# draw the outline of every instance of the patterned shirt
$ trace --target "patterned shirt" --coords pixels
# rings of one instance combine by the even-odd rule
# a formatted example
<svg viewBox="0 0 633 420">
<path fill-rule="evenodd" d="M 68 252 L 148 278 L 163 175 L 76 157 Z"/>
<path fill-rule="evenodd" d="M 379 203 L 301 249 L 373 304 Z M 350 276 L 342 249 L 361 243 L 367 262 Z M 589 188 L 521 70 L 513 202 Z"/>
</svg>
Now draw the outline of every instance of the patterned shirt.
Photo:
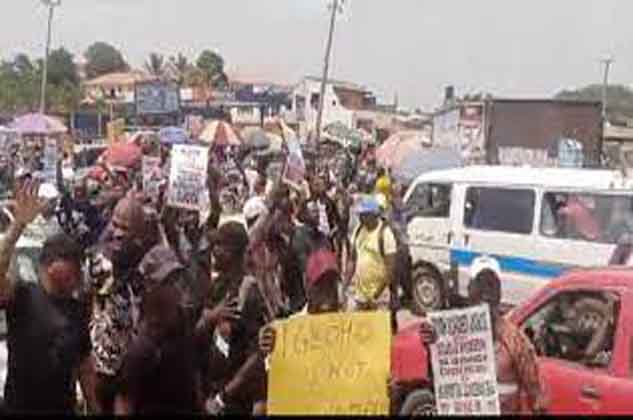
<svg viewBox="0 0 633 420">
<path fill-rule="evenodd" d="M 93 295 L 93 301 L 92 316 L 90 324 L 90 332 L 97 373 L 113 376 L 117 374 L 121 365 L 123 357 L 136 333 L 139 322 L 141 277 L 136 271 L 114 278 L 111 261 L 102 254 L 98 254 L 91 267 L 90 278 Z"/>
</svg>

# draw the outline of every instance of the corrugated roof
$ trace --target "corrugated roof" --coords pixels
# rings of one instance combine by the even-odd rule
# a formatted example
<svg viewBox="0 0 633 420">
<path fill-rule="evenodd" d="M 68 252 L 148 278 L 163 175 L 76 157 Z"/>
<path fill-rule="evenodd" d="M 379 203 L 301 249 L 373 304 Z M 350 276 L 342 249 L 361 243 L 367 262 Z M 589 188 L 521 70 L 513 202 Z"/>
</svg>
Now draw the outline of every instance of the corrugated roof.
<svg viewBox="0 0 633 420">
<path fill-rule="evenodd" d="M 89 87 L 92 86 L 115 86 L 134 85 L 135 83 L 155 80 L 156 78 L 141 71 L 133 71 L 129 72 L 110 73 L 88 81 L 84 84 Z"/>
</svg>

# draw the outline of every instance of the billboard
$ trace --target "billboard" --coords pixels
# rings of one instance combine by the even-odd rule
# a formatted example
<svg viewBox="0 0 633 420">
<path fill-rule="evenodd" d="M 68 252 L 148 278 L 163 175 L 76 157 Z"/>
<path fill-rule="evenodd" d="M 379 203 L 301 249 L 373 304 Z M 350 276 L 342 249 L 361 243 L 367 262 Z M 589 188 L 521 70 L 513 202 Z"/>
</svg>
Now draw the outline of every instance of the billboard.
<svg viewBox="0 0 633 420">
<path fill-rule="evenodd" d="M 180 97 L 179 88 L 174 84 L 163 82 L 148 82 L 146 83 L 138 83 L 135 87 L 135 93 L 136 111 L 137 115 L 152 115 L 178 113 L 180 109 Z"/>
</svg>

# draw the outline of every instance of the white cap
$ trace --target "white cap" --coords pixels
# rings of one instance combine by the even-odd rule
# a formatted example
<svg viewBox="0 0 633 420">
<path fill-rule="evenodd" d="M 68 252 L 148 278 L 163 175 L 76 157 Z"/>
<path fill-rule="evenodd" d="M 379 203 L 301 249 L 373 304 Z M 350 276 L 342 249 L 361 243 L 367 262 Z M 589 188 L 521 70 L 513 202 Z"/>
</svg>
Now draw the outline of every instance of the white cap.
<svg viewBox="0 0 633 420">
<path fill-rule="evenodd" d="M 267 207 L 264 201 L 261 197 L 253 197 L 248 200 L 245 204 L 243 208 L 243 215 L 246 220 L 250 220 L 251 219 L 259 216 L 267 212 Z"/>
</svg>

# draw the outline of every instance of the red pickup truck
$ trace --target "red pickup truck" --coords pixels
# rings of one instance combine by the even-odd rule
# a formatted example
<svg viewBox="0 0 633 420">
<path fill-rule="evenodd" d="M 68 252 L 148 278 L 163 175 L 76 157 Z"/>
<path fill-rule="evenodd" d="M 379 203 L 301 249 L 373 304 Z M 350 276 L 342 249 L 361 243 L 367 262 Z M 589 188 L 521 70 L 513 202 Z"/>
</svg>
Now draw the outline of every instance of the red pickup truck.
<svg viewBox="0 0 633 420">
<path fill-rule="evenodd" d="M 548 401 L 547 412 L 551 414 L 633 414 L 633 400 L 629 400 L 633 394 L 633 270 L 613 268 L 583 270 L 570 272 L 546 285 L 533 297 L 507 314 L 510 319 L 520 326 L 533 343 L 539 356 L 539 366 L 545 382 Z M 419 323 L 414 323 L 399 333 L 393 343 L 392 360 L 392 375 L 402 390 L 397 406 L 401 414 L 429 414 L 434 412 L 433 388 L 428 349 L 421 344 L 418 333 Z"/>
</svg>

